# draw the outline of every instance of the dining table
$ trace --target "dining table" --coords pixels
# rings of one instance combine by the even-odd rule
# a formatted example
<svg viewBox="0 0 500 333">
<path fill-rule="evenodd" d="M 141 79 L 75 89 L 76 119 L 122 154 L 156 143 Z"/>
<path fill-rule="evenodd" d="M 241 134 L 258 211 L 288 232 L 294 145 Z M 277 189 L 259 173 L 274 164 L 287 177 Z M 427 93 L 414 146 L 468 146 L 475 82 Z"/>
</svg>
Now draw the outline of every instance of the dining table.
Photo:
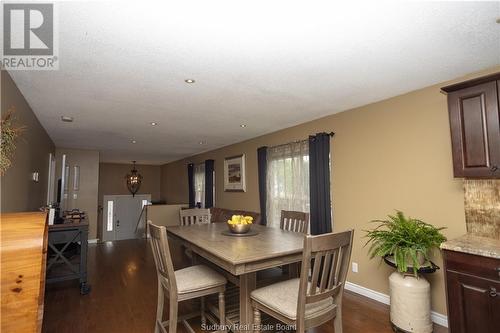
<svg viewBox="0 0 500 333">
<path fill-rule="evenodd" d="M 230 322 L 231 325 L 237 325 L 236 330 L 248 332 L 252 331 L 253 317 L 250 294 L 256 287 L 258 271 L 290 264 L 295 265 L 302 260 L 302 254 L 304 238 L 303 234 L 260 225 L 252 225 L 251 231 L 256 235 L 246 236 L 234 236 L 226 234 L 228 228 L 226 223 L 197 224 L 185 226 L 167 227 L 167 234 L 170 239 L 180 243 L 196 255 L 210 262 L 225 272 L 228 279 L 239 287 L 239 322 Z"/>
</svg>

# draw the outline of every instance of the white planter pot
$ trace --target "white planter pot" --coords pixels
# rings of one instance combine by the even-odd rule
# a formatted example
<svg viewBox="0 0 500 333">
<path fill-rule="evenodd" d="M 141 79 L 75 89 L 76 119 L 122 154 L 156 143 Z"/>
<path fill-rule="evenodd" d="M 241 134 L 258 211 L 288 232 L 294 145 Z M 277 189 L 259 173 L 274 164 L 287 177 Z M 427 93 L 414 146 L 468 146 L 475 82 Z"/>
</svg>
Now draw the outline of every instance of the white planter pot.
<svg viewBox="0 0 500 333">
<path fill-rule="evenodd" d="M 390 287 L 390 315 L 391 323 L 397 328 L 405 332 L 424 333 L 432 333 L 433 327 L 431 316 L 430 283 L 420 275 L 418 279 L 411 275 L 404 275 L 396 271 L 390 275 L 389 279 Z"/>
</svg>

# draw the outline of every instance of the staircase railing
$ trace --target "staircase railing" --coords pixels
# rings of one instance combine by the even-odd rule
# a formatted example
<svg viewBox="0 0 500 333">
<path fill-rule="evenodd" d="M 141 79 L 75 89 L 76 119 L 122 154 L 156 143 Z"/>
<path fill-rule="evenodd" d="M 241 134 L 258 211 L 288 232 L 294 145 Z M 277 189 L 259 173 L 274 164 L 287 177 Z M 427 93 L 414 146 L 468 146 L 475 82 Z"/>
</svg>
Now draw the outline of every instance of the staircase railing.
<svg viewBox="0 0 500 333">
<path fill-rule="evenodd" d="M 147 216 L 148 212 L 147 211 L 149 206 L 152 206 L 149 204 L 145 204 L 142 209 L 139 217 L 136 224 L 135 233 L 136 235 L 141 236 L 138 238 L 147 238 L 148 233 L 147 226 Z"/>
</svg>

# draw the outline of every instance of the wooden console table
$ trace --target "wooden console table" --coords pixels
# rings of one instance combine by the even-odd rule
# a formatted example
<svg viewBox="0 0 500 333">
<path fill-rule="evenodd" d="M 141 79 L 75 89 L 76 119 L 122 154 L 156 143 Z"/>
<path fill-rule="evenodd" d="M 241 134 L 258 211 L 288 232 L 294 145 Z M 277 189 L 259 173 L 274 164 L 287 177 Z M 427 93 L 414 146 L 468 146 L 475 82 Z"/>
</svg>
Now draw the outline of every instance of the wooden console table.
<svg viewBox="0 0 500 333">
<path fill-rule="evenodd" d="M 0 247 L 1 257 L 1 319 L 0 332 L 21 333 L 40 332 L 42 327 L 46 260 L 47 238 L 46 213 L 38 212 L 22 213 L 2 214 L 0 223 L 1 233 L 1 243 Z"/>
<path fill-rule="evenodd" d="M 86 294 L 90 291 L 90 287 L 87 283 L 87 262 L 88 240 L 88 220 L 80 220 L 67 223 L 50 225 L 48 233 L 48 246 L 51 251 L 52 256 L 48 259 L 47 268 L 47 283 L 59 282 L 67 280 L 78 279 L 80 284 L 80 290 L 81 294 Z M 70 245 L 78 245 L 78 257 L 76 263 L 73 257 L 68 256 L 67 250 Z"/>
</svg>

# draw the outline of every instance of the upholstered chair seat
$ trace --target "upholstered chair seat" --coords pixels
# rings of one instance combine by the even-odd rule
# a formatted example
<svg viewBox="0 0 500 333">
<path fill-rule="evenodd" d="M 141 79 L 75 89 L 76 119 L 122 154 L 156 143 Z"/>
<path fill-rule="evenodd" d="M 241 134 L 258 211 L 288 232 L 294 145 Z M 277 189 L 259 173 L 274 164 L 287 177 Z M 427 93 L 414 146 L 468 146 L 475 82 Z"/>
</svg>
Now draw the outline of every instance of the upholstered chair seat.
<svg viewBox="0 0 500 333">
<path fill-rule="evenodd" d="M 252 299 L 264 305 L 270 309 L 290 319 L 295 320 L 297 317 L 297 306 L 299 293 L 300 279 L 297 278 L 284 281 L 254 290 L 251 294 Z M 328 312 L 334 310 L 336 306 L 333 301 L 333 297 L 329 297 L 318 302 L 306 304 L 305 309 L 305 319 L 320 315 L 325 312 Z M 310 287 L 310 282 L 308 287 Z"/>
<path fill-rule="evenodd" d="M 203 290 L 225 285 L 227 281 L 226 281 L 225 277 L 204 265 L 197 265 L 178 270 L 174 272 L 177 283 L 177 290 L 179 294 L 181 294 Z"/>
</svg>

